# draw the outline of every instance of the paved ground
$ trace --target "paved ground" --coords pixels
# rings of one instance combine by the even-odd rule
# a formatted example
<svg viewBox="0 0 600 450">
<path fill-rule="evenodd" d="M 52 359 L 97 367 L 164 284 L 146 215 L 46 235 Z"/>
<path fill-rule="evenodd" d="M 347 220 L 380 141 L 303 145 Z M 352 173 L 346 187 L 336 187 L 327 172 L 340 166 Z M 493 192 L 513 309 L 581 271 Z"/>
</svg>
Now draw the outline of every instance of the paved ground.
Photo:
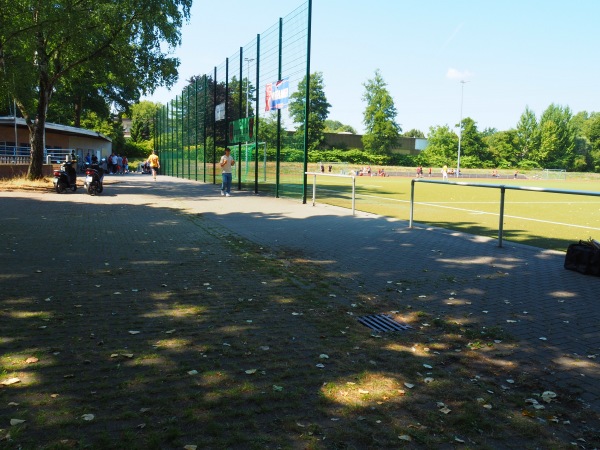
<svg viewBox="0 0 600 450">
<path fill-rule="evenodd" d="M 154 255 L 190 239 L 178 233 L 190 233 L 190 227 L 176 226 L 192 214 L 206 219 L 213 230 L 223 229 L 271 249 L 275 253 L 305 258 L 319 264 L 329 274 L 339 274 L 348 290 L 360 290 L 372 298 L 375 312 L 378 298 L 394 299 L 400 307 L 409 304 L 414 308 L 451 316 L 489 327 L 500 326 L 521 342 L 513 356 L 524 372 L 535 373 L 548 383 L 548 390 L 568 390 L 596 411 L 600 411 L 600 279 L 566 271 L 563 267 L 564 254 L 506 242 L 504 248 L 498 248 L 495 240 L 440 229 L 423 227 L 408 229 L 407 222 L 358 212 L 354 218 L 349 210 L 322 205 L 303 205 L 300 201 L 274 198 L 235 191 L 230 198 L 221 197 L 217 186 L 164 177 L 155 182 L 148 176 L 133 175 L 110 178 L 101 197 L 89 197 L 82 190 L 62 195 L 46 193 L 0 192 L 2 211 L 0 235 L 4 236 L 0 257 L 5 268 L 18 264 L 31 268 L 51 263 L 68 274 L 70 261 L 62 267 L 52 256 L 69 255 L 73 245 L 88 246 L 95 258 L 116 259 L 134 240 L 130 237 L 143 235 L 146 244 L 134 250 L 150 262 Z M 13 218 L 26 210 L 31 220 L 25 228 L 7 233 Z M 39 230 L 39 234 L 27 237 L 29 227 Z M 59 217 L 67 213 L 68 227 Z M 116 240 L 122 247 L 102 243 Z M 56 283 L 67 282 L 57 276 Z M 206 229 L 198 228 L 197 233 L 205 233 Z M 239 280 L 242 291 L 244 281 Z"/>
</svg>

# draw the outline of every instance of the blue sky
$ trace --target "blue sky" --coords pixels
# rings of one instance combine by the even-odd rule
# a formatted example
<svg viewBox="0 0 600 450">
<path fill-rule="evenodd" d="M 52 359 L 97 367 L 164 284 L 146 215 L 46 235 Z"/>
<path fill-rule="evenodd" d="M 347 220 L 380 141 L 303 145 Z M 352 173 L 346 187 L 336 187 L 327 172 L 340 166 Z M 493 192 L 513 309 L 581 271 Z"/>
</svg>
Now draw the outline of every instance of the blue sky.
<svg viewBox="0 0 600 450">
<path fill-rule="evenodd" d="M 462 86 L 462 114 L 475 120 L 480 130 L 490 127 L 500 130 L 513 129 L 527 106 L 539 116 L 552 103 L 570 107 L 573 113 L 600 111 L 600 29 L 597 22 L 600 17 L 600 0 L 576 0 L 572 1 L 540 0 L 424 0 L 416 1 L 394 0 L 313 0 L 311 72 L 320 71 L 323 75 L 327 99 L 332 105 L 329 118 L 352 126 L 359 132 L 363 132 L 364 84 L 379 69 L 394 100 L 398 115 L 396 119 L 404 131 L 416 128 L 427 134 L 431 126 L 448 125 L 452 128 L 459 122 Z M 194 0 L 191 19 L 182 29 L 182 45 L 173 52 L 181 61 L 179 82 L 170 90 L 160 89 L 147 99 L 165 104 L 180 93 L 188 77 L 209 73 L 245 45 L 302 4 L 302 0 L 234 0 L 218 2 Z"/>
</svg>

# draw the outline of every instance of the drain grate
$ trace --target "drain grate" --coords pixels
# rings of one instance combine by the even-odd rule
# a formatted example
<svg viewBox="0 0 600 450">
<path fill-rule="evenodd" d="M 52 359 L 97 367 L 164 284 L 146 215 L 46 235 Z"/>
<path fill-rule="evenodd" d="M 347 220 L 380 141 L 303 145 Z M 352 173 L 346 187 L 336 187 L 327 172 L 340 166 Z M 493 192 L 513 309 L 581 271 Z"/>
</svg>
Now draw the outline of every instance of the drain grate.
<svg viewBox="0 0 600 450">
<path fill-rule="evenodd" d="M 385 314 L 379 314 L 373 315 L 359 317 L 358 321 L 362 324 L 373 330 L 381 332 L 394 331 L 402 331 L 410 329 L 411 327 L 407 325 L 399 323 L 395 321 L 389 316 Z"/>
</svg>

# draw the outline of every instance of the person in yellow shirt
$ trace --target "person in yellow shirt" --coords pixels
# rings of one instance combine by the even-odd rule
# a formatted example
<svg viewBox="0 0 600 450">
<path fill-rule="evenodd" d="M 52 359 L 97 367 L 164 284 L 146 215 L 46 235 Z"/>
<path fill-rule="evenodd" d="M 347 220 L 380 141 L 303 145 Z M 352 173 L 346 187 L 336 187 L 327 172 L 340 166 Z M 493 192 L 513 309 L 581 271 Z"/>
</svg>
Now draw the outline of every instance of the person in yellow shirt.
<svg viewBox="0 0 600 450">
<path fill-rule="evenodd" d="M 232 180 L 232 168 L 235 164 L 235 160 L 230 155 L 231 151 L 230 148 L 226 148 L 225 153 L 220 160 L 220 166 L 222 169 L 222 176 L 221 195 L 224 196 L 229 197 L 231 188 Z"/>
<path fill-rule="evenodd" d="M 153 150 L 147 161 L 150 166 L 154 180 L 156 180 L 157 173 L 160 166 L 159 158 L 155 151 Z"/>
</svg>

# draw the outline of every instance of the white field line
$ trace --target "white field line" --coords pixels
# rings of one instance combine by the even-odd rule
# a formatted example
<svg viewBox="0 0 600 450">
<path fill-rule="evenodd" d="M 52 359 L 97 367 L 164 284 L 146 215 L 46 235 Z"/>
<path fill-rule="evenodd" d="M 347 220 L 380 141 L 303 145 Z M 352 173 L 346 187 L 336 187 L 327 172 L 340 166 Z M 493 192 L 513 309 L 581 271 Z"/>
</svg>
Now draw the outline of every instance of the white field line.
<svg viewBox="0 0 600 450">
<path fill-rule="evenodd" d="M 527 221 L 531 221 L 541 223 L 564 226 L 579 228 L 590 230 L 600 231 L 600 228 L 565 223 L 518 216 L 508 215 L 504 214 L 504 218 L 509 218 Z M 437 203 L 415 202 L 415 204 L 454 210 L 467 212 L 476 215 L 489 215 L 498 217 L 500 213 L 494 213 L 455 207 L 442 205 Z M 360 197 L 367 197 L 382 200 L 403 203 L 411 203 L 407 200 L 394 199 L 378 196 L 361 194 Z M 498 202 L 480 202 L 478 203 L 491 204 L 498 204 Z M 339 193 L 341 192 L 333 189 L 328 191 Z M 594 203 L 592 202 L 575 202 L 578 203 Z M 571 202 L 555 202 L 558 203 L 573 203 Z M 554 202 L 543 202 L 551 204 Z M 529 202 L 519 202 L 522 203 L 531 203 Z M 466 203 L 464 202 L 455 202 L 458 203 Z M 511 202 L 512 204 L 516 202 Z"/>
</svg>

